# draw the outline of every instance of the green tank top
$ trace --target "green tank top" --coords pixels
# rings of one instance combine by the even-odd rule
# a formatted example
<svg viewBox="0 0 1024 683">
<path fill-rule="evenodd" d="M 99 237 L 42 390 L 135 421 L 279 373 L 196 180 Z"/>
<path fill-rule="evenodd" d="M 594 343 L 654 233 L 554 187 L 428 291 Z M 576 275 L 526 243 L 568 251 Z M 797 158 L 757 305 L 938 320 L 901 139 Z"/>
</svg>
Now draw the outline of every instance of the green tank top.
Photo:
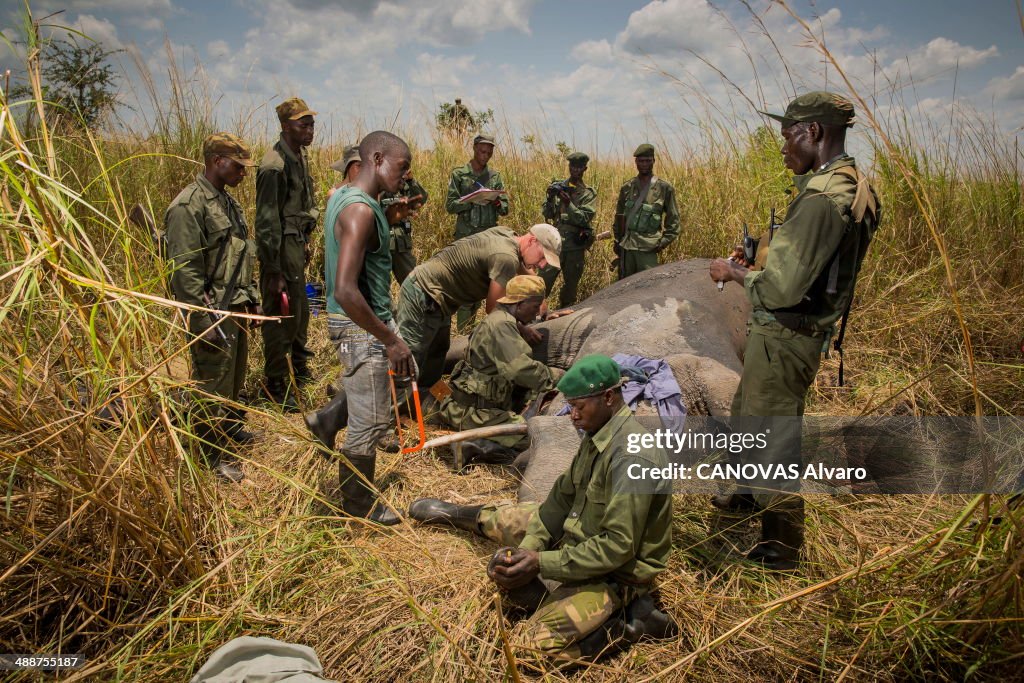
<svg viewBox="0 0 1024 683">
<path fill-rule="evenodd" d="M 378 202 L 360 189 L 350 186 L 345 186 L 336 191 L 331 197 L 326 207 L 325 230 L 325 291 L 328 314 L 347 315 L 335 299 L 335 274 L 340 248 L 334 229 L 337 219 L 343 209 L 352 204 L 361 203 L 369 205 L 374 211 L 379 247 L 373 251 L 366 251 L 362 268 L 358 277 L 358 288 L 377 317 L 384 322 L 392 320 L 390 289 L 390 281 L 392 265 L 389 243 L 390 231 L 385 215 Z"/>
</svg>

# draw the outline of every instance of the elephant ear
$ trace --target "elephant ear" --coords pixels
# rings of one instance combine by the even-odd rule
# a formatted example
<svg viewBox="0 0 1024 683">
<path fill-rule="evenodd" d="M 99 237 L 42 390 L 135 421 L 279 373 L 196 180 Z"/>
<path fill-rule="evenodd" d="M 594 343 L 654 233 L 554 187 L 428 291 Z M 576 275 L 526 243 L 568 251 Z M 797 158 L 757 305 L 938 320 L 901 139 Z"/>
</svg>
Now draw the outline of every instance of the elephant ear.
<svg viewBox="0 0 1024 683">
<path fill-rule="evenodd" d="M 538 416 L 528 420 L 530 447 L 519 456 L 513 465 L 523 473 L 518 496 L 519 502 L 544 502 L 555 480 L 568 469 L 579 448 L 581 441 L 579 434 L 567 416 Z"/>
</svg>

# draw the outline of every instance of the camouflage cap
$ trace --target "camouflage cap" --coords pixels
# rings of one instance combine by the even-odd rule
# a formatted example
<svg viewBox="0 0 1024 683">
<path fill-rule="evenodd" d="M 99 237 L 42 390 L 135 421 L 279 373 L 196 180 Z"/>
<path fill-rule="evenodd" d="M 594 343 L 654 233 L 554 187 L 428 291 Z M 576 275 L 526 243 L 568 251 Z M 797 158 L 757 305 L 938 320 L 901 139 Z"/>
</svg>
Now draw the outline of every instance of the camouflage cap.
<svg viewBox="0 0 1024 683">
<path fill-rule="evenodd" d="M 799 96 L 791 101 L 782 115 L 760 111 L 758 112 L 779 121 L 786 126 L 801 122 L 816 122 L 831 125 L 839 125 L 850 127 L 855 123 L 855 111 L 851 102 L 841 95 L 825 91 L 813 91 Z"/>
<path fill-rule="evenodd" d="M 556 268 L 560 268 L 560 254 L 562 243 L 561 236 L 557 228 L 549 224 L 536 224 L 530 228 L 529 232 L 535 236 L 542 247 L 547 264 Z"/>
<path fill-rule="evenodd" d="M 297 97 L 293 97 L 277 105 L 276 110 L 279 120 L 282 122 L 289 120 L 296 120 L 308 115 L 314 117 L 317 113 L 309 108 L 305 101 Z"/>
<path fill-rule="evenodd" d="M 330 168 L 343 174 L 346 173 L 349 165 L 354 162 L 361 162 L 358 145 L 347 145 L 343 151 L 343 155 L 341 159 L 331 164 Z"/>
<path fill-rule="evenodd" d="M 567 156 L 568 162 L 573 165 L 586 165 L 589 161 L 589 156 L 584 153 L 580 152 L 573 152 Z"/>
<path fill-rule="evenodd" d="M 493 135 L 485 133 L 480 133 L 474 137 L 473 142 L 474 145 L 481 143 L 491 144 L 493 147 L 496 143 Z"/>
<path fill-rule="evenodd" d="M 251 151 L 240 137 L 226 132 L 217 132 L 206 137 L 203 144 L 203 154 L 204 158 L 212 156 L 221 156 L 232 160 L 246 167 L 254 167 L 258 164 L 253 160 Z"/>
<path fill-rule="evenodd" d="M 607 390 L 620 386 L 621 382 L 621 368 L 613 359 L 605 355 L 593 354 L 578 359 L 563 376 L 557 384 L 557 389 L 562 392 L 567 399 L 584 398 L 600 394 Z"/>
<path fill-rule="evenodd" d="M 635 157 L 648 157 L 646 156 L 655 157 L 655 149 L 653 145 L 649 143 L 643 143 L 636 148 L 633 155 Z"/>
<path fill-rule="evenodd" d="M 544 298 L 546 295 L 546 286 L 543 278 L 533 275 L 517 275 L 508 281 L 505 295 L 497 300 L 498 303 L 507 304 L 519 303 L 532 297 Z"/>
</svg>

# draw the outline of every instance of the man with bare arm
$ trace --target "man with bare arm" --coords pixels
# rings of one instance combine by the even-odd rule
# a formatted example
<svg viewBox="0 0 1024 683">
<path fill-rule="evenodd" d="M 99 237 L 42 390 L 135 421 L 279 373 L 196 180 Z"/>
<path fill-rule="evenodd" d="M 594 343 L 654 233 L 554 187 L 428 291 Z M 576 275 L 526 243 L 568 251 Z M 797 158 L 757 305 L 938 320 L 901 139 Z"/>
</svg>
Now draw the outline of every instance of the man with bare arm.
<svg viewBox="0 0 1024 683">
<path fill-rule="evenodd" d="M 343 382 L 348 398 L 348 428 L 340 452 L 344 457 L 338 469 L 343 507 L 348 514 L 384 525 L 394 525 L 400 520 L 393 510 L 377 499 L 373 483 L 376 458 L 376 444 L 391 422 L 391 404 L 388 372 L 389 367 L 400 377 L 412 376 L 414 368 L 411 352 L 398 333 L 393 317 L 390 293 L 391 257 L 389 246 L 390 228 L 376 197 L 383 191 L 397 192 L 411 163 L 410 151 L 403 140 L 385 131 L 375 131 L 364 138 L 359 147 L 361 167 L 354 181 L 334 193 L 327 205 L 325 227 L 325 275 L 329 333 L 344 369 Z"/>
</svg>

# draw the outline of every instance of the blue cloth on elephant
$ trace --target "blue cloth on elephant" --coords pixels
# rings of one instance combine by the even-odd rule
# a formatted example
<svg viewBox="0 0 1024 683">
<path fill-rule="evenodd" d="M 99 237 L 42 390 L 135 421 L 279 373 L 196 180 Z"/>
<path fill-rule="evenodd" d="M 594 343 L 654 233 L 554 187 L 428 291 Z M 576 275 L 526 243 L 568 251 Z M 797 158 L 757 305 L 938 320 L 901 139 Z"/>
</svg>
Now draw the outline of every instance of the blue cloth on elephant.
<svg viewBox="0 0 1024 683">
<path fill-rule="evenodd" d="M 623 400 L 633 409 L 642 397 L 657 408 L 658 414 L 662 417 L 682 418 L 686 416 L 687 412 L 681 398 L 681 390 L 668 363 L 661 359 L 650 359 L 639 356 L 616 354 L 611 357 L 620 365 L 627 380 L 622 389 Z"/>
<path fill-rule="evenodd" d="M 616 354 L 611 357 L 620 367 L 623 376 L 626 380 L 621 388 L 623 399 L 630 408 L 635 411 L 637 405 L 641 399 L 646 400 L 657 409 L 658 414 L 663 418 L 685 419 L 687 412 L 681 398 L 681 390 L 668 363 L 661 359 L 650 359 L 639 356 L 623 354 Z M 569 414 L 569 406 L 565 405 L 557 415 Z"/>
</svg>

